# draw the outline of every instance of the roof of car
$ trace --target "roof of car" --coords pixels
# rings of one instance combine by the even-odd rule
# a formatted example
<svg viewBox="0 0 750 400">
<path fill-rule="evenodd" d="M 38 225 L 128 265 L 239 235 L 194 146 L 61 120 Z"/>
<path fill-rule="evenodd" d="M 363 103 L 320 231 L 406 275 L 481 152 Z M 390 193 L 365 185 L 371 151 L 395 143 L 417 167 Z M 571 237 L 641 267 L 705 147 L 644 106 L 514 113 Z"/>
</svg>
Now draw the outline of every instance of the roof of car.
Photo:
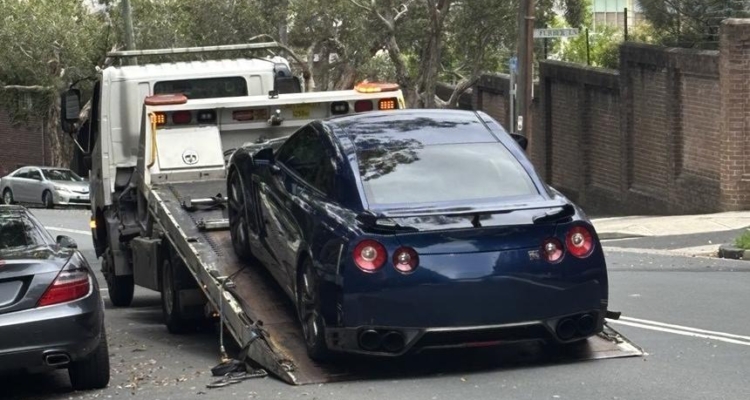
<svg viewBox="0 0 750 400">
<path fill-rule="evenodd" d="M 424 145 L 470 143 L 486 143 L 499 141 L 474 111 L 433 109 L 407 109 L 402 110 L 370 112 L 328 119 L 325 123 L 339 137 L 350 137 L 360 148 L 374 141 L 381 143 L 394 140 L 416 140 Z"/>
<path fill-rule="evenodd" d="M 6 215 L 13 214 L 27 214 L 28 210 L 23 206 L 19 205 L 0 205 L 0 214 Z"/>
</svg>

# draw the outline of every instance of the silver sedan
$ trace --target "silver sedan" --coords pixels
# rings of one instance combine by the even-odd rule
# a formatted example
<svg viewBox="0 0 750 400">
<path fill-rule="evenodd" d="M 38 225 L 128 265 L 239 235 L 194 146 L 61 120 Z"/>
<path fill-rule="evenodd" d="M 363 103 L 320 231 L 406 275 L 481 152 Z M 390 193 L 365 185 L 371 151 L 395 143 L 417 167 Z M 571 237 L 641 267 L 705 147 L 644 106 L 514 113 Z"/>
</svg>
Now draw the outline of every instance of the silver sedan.
<svg viewBox="0 0 750 400">
<path fill-rule="evenodd" d="M 87 181 L 68 169 L 60 168 L 30 166 L 17 169 L 0 180 L 0 190 L 4 204 L 12 204 L 16 202 L 42 204 L 49 209 L 57 205 L 90 205 L 89 186 Z"/>
</svg>

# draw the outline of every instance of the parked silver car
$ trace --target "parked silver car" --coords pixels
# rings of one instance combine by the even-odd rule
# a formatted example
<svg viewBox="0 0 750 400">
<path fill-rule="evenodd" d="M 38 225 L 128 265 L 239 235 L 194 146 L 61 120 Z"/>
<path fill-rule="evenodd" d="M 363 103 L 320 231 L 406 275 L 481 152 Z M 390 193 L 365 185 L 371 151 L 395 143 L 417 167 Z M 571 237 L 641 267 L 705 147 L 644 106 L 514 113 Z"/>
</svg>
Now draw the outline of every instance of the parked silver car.
<svg viewBox="0 0 750 400">
<path fill-rule="evenodd" d="M 27 166 L 17 169 L 0 180 L 0 190 L 4 204 L 8 205 L 16 202 L 42 204 L 48 208 L 52 208 L 56 205 L 90 205 L 89 188 L 89 183 L 69 169 L 60 168 Z"/>
<path fill-rule="evenodd" d="M 98 284 L 90 265 L 79 251 L 73 239 L 62 235 L 54 239 L 35 217 L 25 207 L 0 205 L 0 373 L 22 370 L 38 372 L 50 369 L 67 369 L 73 388 L 77 390 L 97 389 L 107 386 L 110 378 L 109 356 L 104 323 L 104 307 Z"/>
</svg>

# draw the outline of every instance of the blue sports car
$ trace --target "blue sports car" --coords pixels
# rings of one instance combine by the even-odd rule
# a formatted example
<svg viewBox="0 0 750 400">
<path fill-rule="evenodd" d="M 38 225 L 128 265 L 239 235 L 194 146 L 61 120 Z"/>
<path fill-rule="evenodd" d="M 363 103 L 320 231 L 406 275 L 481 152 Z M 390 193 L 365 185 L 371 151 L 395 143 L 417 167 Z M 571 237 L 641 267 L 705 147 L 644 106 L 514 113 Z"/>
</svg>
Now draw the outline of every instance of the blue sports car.
<svg viewBox="0 0 750 400">
<path fill-rule="evenodd" d="M 351 115 L 310 122 L 287 139 L 244 147 L 232 155 L 227 178 L 230 227 L 234 251 L 245 260 L 260 260 L 296 304 L 309 354 L 313 359 L 324 359 L 333 352 L 393 356 L 433 348 L 488 345 L 531 340 L 563 345 L 584 339 L 602 331 L 608 303 L 608 285 L 605 259 L 596 232 L 580 208 L 540 180 L 524 152 L 525 143 L 509 135 L 495 120 L 481 112 L 442 110 L 401 110 Z"/>
</svg>

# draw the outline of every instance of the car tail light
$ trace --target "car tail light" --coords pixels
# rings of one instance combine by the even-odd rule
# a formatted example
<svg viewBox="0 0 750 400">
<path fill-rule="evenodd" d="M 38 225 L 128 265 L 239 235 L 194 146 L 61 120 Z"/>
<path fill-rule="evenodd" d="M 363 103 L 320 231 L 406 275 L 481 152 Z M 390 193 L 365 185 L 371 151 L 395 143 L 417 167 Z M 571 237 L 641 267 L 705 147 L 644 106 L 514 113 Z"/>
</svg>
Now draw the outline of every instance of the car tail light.
<svg viewBox="0 0 750 400">
<path fill-rule="evenodd" d="M 394 252 L 393 258 L 393 262 L 394 266 L 399 272 L 404 273 L 410 273 L 414 271 L 417 267 L 419 263 L 419 258 L 417 253 L 414 249 L 406 247 L 401 247 Z"/>
<path fill-rule="evenodd" d="M 593 251 L 594 245 L 593 236 L 589 230 L 582 226 L 575 226 L 569 230 L 566 236 L 566 246 L 569 252 L 576 257 L 581 258 L 588 257 Z"/>
<path fill-rule="evenodd" d="M 542 256 L 547 262 L 554 263 L 561 261 L 564 255 L 564 248 L 562 243 L 557 239 L 553 238 L 549 238 L 544 241 L 542 245 Z"/>
<path fill-rule="evenodd" d="M 190 111 L 177 111 L 172 114 L 172 120 L 174 124 L 188 124 L 190 123 L 192 119 L 192 115 Z"/>
<path fill-rule="evenodd" d="M 362 241 L 355 247 L 353 256 L 356 264 L 362 271 L 370 273 L 375 272 L 383 266 L 387 258 L 387 253 L 385 247 L 375 240 L 366 239 Z"/>
<path fill-rule="evenodd" d="M 65 270 L 60 273 L 42 296 L 37 305 L 39 307 L 63 303 L 78 299 L 84 297 L 89 294 L 91 287 L 90 276 L 87 270 L 79 269 L 77 270 Z"/>
<path fill-rule="evenodd" d="M 372 111 L 373 109 L 373 105 L 372 101 L 368 100 L 361 100 L 356 102 L 355 103 L 355 112 L 363 112 Z"/>
<path fill-rule="evenodd" d="M 379 102 L 379 110 L 395 110 L 397 107 L 397 99 L 395 98 L 389 98 L 385 99 L 380 99 Z"/>
</svg>

